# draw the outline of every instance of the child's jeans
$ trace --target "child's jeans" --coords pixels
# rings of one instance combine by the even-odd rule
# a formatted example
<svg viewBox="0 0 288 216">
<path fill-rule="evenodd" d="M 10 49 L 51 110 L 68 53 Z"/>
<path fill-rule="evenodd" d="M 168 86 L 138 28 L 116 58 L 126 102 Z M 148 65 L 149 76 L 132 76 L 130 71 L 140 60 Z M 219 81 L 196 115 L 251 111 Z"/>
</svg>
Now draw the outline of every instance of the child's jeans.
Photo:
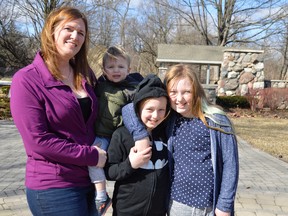
<svg viewBox="0 0 288 216">
<path fill-rule="evenodd" d="M 106 179 L 103 168 L 101 168 L 94 166 L 88 166 L 89 174 L 90 178 L 92 183 L 97 183 L 105 181 Z M 106 151 L 107 151 L 110 141 L 110 139 L 105 137 L 96 137 L 94 142 L 92 146 L 97 146 Z"/>
<path fill-rule="evenodd" d="M 189 206 L 173 200 L 170 200 L 169 208 L 168 213 L 169 216 L 179 216 L 177 215 L 186 216 L 213 216 L 214 214 L 212 205 L 211 207 L 201 208 L 191 207 Z"/>
</svg>

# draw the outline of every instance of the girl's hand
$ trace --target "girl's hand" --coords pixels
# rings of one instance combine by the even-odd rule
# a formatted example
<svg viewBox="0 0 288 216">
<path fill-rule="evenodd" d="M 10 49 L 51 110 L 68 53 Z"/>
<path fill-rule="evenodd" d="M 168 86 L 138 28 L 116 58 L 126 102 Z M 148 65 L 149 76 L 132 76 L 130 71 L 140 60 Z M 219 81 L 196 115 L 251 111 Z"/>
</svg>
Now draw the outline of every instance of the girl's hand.
<svg viewBox="0 0 288 216">
<path fill-rule="evenodd" d="M 230 216 L 230 212 L 224 212 L 216 208 L 215 213 L 216 216 Z"/>
<path fill-rule="evenodd" d="M 129 158 L 130 162 L 133 169 L 137 169 L 149 161 L 152 155 L 152 147 L 149 147 L 147 148 L 142 151 L 137 151 L 135 147 L 133 147 L 130 149 Z"/>
</svg>

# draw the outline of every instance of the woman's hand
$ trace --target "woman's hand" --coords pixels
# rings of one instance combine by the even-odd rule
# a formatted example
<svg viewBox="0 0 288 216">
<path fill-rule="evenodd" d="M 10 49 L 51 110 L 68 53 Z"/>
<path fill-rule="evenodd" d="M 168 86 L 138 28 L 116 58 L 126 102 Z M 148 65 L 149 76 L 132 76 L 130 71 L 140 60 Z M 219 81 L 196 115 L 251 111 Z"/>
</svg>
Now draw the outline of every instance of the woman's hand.
<svg viewBox="0 0 288 216">
<path fill-rule="evenodd" d="M 133 169 L 137 169 L 149 161 L 152 155 L 152 147 L 149 147 L 145 149 L 142 151 L 137 151 L 135 147 L 134 147 L 130 149 L 129 158 L 131 165 Z"/>
<path fill-rule="evenodd" d="M 216 208 L 215 213 L 216 216 L 230 216 L 230 212 L 224 212 Z"/>
<path fill-rule="evenodd" d="M 107 155 L 106 151 L 105 151 L 97 146 L 93 146 L 97 149 L 98 153 L 98 160 L 97 167 L 103 168 L 105 165 L 107 157 Z"/>
</svg>

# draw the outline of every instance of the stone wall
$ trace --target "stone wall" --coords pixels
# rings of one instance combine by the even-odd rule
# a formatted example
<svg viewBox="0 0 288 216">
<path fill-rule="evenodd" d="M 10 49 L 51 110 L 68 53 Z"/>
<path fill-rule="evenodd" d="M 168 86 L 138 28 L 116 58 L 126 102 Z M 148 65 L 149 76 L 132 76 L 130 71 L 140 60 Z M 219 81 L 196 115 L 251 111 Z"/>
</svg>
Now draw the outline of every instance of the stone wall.
<svg viewBox="0 0 288 216">
<path fill-rule="evenodd" d="M 216 95 L 217 97 L 216 93 L 217 85 L 209 84 L 202 84 L 203 87 L 207 98 L 212 104 L 216 104 Z"/>
<path fill-rule="evenodd" d="M 274 88 L 288 88 L 288 80 L 273 80 L 269 81 L 271 82 L 271 87 Z"/>
<path fill-rule="evenodd" d="M 217 95 L 222 96 L 245 95 L 247 94 L 249 89 L 255 89 L 264 88 L 264 58 L 262 50 L 240 50 L 228 49 L 224 51 L 223 60 L 218 83 Z"/>
</svg>

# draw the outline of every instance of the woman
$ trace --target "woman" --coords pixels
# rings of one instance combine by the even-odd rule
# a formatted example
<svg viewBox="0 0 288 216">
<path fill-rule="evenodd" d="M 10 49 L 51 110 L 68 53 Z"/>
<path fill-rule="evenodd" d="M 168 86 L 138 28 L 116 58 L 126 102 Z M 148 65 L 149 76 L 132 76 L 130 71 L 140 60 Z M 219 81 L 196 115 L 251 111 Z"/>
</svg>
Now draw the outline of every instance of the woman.
<svg viewBox="0 0 288 216">
<path fill-rule="evenodd" d="M 86 59 L 89 37 L 87 19 L 79 10 L 69 7 L 63 7 L 52 11 L 47 18 L 41 36 L 41 52 L 37 53 L 33 63 L 19 70 L 13 77 L 11 89 L 11 112 L 15 123 L 22 137 L 27 156 L 25 184 L 28 204 L 33 215 L 51 215 L 55 216 L 70 215 L 97 215 L 94 198 L 94 188 L 89 179 L 88 166 L 96 166 L 103 167 L 106 160 L 106 153 L 99 148 L 90 146 L 95 138 L 93 127 L 97 113 L 97 100 L 93 91 L 94 79 Z"/>
<path fill-rule="evenodd" d="M 171 113 L 167 127 L 169 157 L 171 184 L 169 215 L 174 216 L 179 215 L 184 216 L 193 215 L 198 216 L 203 215 L 210 216 L 214 215 L 221 216 L 227 216 L 234 215 L 234 202 L 238 180 L 239 170 L 238 154 L 236 137 L 231 122 L 223 111 L 217 107 L 210 104 L 195 72 L 188 65 L 180 64 L 171 67 L 167 72 L 165 76 L 165 81 L 172 109 L 176 112 Z M 138 140 L 147 136 L 147 133 L 139 123 L 135 124 L 135 118 L 130 116 L 133 110 L 130 105 L 123 108 L 123 118 L 125 126 L 133 133 L 134 140 Z"/>
</svg>

